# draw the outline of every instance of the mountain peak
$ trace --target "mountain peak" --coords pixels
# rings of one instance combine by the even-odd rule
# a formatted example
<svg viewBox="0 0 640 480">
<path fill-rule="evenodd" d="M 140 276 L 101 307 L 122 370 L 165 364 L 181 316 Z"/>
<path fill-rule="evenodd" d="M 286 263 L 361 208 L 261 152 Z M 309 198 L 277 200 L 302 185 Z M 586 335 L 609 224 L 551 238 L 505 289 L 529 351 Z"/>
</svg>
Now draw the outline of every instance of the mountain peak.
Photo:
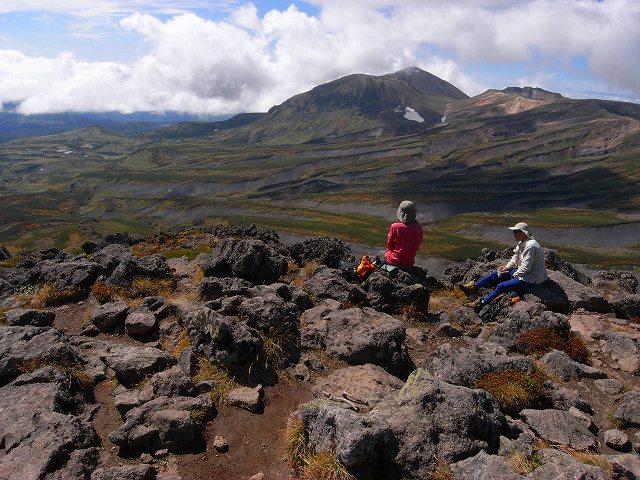
<svg viewBox="0 0 640 480">
<path fill-rule="evenodd" d="M 508 87 L 502 90 L 503 93 L 520 96 L 526 98 L 534 100 L 558 100 L 564 98 L 560 94 L 552 92 L 536 87 L 530 87 L 526 86 L 524 87 Z"/>
</svg>

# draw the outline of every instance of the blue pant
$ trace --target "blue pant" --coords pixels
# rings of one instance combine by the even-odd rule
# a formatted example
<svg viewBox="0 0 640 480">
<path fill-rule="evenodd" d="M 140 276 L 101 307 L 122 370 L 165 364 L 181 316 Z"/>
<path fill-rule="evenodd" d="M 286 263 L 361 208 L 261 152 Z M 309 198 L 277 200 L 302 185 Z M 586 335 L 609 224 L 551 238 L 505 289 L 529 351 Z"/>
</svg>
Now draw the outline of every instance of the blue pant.
<svg viewBox="0 0 640 480">
<path fill-rule="evenodd" d="M 491 302 L 496 297 L 501 294 L 513 291 L 520 294 L 523 294 L 529 291 L 534 285 L 534 284 L 524 281 L 518 278 L 514 278 L 513 275 L 517 269 L 514 268 L 499 274 L 496 270 L 484 277 L 475 283 L 476 287 L 496 286 L 495 290 L 483 299 L 482 303 L 486 304 Z"/>
</svg>

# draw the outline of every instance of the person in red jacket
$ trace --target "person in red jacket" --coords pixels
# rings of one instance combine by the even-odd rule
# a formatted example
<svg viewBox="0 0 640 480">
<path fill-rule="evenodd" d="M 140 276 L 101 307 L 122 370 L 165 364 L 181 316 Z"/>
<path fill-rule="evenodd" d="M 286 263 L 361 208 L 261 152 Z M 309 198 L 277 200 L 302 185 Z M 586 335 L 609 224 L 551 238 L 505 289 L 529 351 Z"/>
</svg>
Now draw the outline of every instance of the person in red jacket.
<svg viewBox="0 0 640 480">
<path fill-rule="evenodd" d="M 397 217 L 400 222 L 392 223 L 389 230 L 387 241 L 387 247 L 384 256 L 387 264 L 403 268 L 411 268 L 414 264 L 416 254 L 423 240 L 423 228 L 421 224 L 416 221 L 416 207 L 413 202 L 405 200 L 401 202 L 397 211 Z"/>
</svg>

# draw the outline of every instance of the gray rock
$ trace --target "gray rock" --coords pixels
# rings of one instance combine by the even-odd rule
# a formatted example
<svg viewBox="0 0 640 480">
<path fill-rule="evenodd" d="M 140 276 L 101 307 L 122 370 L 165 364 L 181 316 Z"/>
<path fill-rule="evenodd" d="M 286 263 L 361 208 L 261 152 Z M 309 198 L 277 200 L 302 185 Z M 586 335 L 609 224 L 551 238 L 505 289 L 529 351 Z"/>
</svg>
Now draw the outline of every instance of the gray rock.
<svg viewBox="0 0 640 480">
<path fill-rule="evenodd" d="M 279 277 L 288 271 L 287 259 L 261 240 L 253 239 L 236 240 L 232 238 L 225 238 L 213 249 L 209 257 L 198 256 L 197 261 L 206 276 L 226 277 L 233 276 L 239 277 L 254 283 L 275 283 Z"/>
<path fill-rule="evenodd" d="M 91 480 L 156 480 L 156 470 L 150 465 L 140 464 L 138 465 L 127 465 L 105 468 L 101 468 L 95 471 L 91 476 Z"/>
<path fill-rule="evenodd" d="M 175 359 L 168 354 L 156 348 L 150 347 L 120 346 L 115 346 L 108 352 L 101 356 L 101 360 L 110 368 L 114 370 L 119 381 L 125 385 L 130 385 L 139 382 L 147 376 L 162 370 L 175 363 Z"/>
<path fill-rule="evenodd" d="M 635 337 L 629 334 L 622 332 L 608 332 L 606 333 L 596 333 L 591 335 L 601 340 L 602 350 L 605 354 L 609 355 L 619 366 L 621 370 L 634 374 L 640 374 L 640 347 Z"/>
<path fill-rule="evenodd" d="M 308 367 L 302 362 L 301 362 L 297 364 L 296 364 L 293 369 L 293 374 L 295 378 L 306 381 L 310 379 L 311 372 L 310 371 Z"/>
<path fill-rule="evenodd" d="M 463 335 L 462 331 L 454 327 L 449 323 L 441 323 L 436 329 L 433 333 L 433 336 L 438 337 L 459 337 Z"/>
<path fill-rule="evenodd" d="M 117 302 L 110 302 L 100 305 L 91 311 L 90 316 L 90 320 L 96 327 L 102 331 L 108 331 L 117 325 L 124 323 L 130 306 L 124 301 L 119 301 Z"/>
<path fill-rule="evenodd" d="M 476 382 L 488 373 L 509 370 L 518 370 L 527 373 L 533 373 L 533 358 L 529 356 L 503 356 L 490 353 L 483 353 L 470 349 L 465 349 L 453 352 L 450 346 L 444 345 L 437 350 L 425 360 L 423 366 L 433 377 L 451 384 L 474 388 Z"/>
<path fill-rule="evenodd" d="M 243 387 L 238 387 L 231 390 L 227 397 L 227 403 L 232 406 L 249 411 L 253 413 L 258 413 L 263 409 L 264 405 L 263 401 L 264 391 L 260 385 L 255 388 Z"/>
<path fill-rule="evenodd" d="M 557 376 L 564 381 L 572 380 L 579 380 L 583 378 L 600 379 L 606 378 L 607 374 L 603 371 L 599 369 L 582 364 L 573 360 L 564 352 L 556 350 L 552 350 L 540 358 L 540 362 L 544 365 L 549 372 Z"/>
<path fill-rule="evenodd" d="M 110 244 L 95 253 L 92 257 L 92 261 L 98 264 L 102 268 L 104 273 L 107 277 L 111 275 L 118 265 L 124 261 L 135 258 L 133 252 L 128 246 L 117 244 Z"/>
<path fill-rule="evenodd" d="M 72 452 L 98 446 L 98 437 L 90 424 L 76 416 L 73 410 L 72 393 L 68 387 L 68 379 L 58 371 L 50 367 L 46 367 L 29 374 L 22 375 L 13 382 L 0 388 L 0 439 L 2 439 L 2 455 L 0 455 L 0 474 L 3 479 L 13 480 L 41 478 L 59 468 L 65 468 Z M 70 465 L 69 473 L 75 468 Z"/>
<path fill-rule="evenodd" d="M 608 395 L 616 395 L 620 393 L 624 390 L 624 385 L 620 381 L 613 379 L 598 379 L 594 381 L 594 385 L 604 393 Z"/>
<path fill-rule="evenodd" d="M 572 310 L 576 310 L 582 308 L 588 311 L 606 313 L 611 311 L 611 307 L 606 299 L 601 293 L 590 287 L 581 284 L 559 272 L 549 271 L 549 275 L 550 279 L 559 285 L 566 294 L 568 299 L 569 304 Z"/>
<path fill-rule="evenodd" d="M 592 277 L 592 285 L 596 288 L 609 292 L 613 290 L 634 294 L 636 292 L 639 282 L 637 278 L 630 272 L 621 270 L 602 270 L 594 273 Z"/>
<path fill-rule="evenodd" d="M 175 450 L 187 446 L 193 441 L 195 433 L 195 423 L 193 412 L 200 412 L 204 418 L 210 418 L 214 411 L 213 402 L 208 395 L 194 397 L 158 397 L 128 411 L 125 417 L 125 423 L 119 428 L 109 434 L 109 438 L 114 444 L 124 448 L 138 448 L 150 453 L 163 449 Z"/>
<path fill-rule="evenodd" d="M 191 378 L 178 365 L 171 368 L 153 375 L 145 384 L 139 393 L 139 403 L 145 403 L 159 396 L 173 397 L 180 396 L 195 396 L 197 392 L 194 384 Z"/>
<path fill-rule="evenodd" d="M 247 324 L 251 327 L 264 332 L 268 332 L 271 327 L 278 331 L 297 334 L 297 320 L 299 312 L 297 306 L 291 302 L 286 302 L 278 295 L 274 293 L 268 293 L 261 296 L 244 299 L 238 308 L 238 315 L 247 320 Z"/>
<path fill-rule="evenodd" d="M 607 459 L 612 462 L 614 473 L 620 480 L 626 480 L 628 479 L 635 480 L 640 477 L 640 456 L 632 453 L 625 453 L 627 454 L 607 455 Z"/>
<path fill-rule="evenodd" d="M 229 445 L 225 438 L 219 435 L 216 435 L 214 439 L 213 446 L 218 452 L 224 453 L 229 450 Z"/>
<path fill-rule="evenodd" d="M 471 308 L 465 307 L 461 307 L 454 311 L 452 315 L 452 320 L 462 326 L 467 326 L 478 325 L 482 323 L 480 318 L 475 311 Z"/>
<path fill-rule="evenodd" d="M 589 403 L 581 398 L 579 394 L 575 391 L 549 381 L 545 381 L 543 388 L 543 395 L 553 409 L 570 411 L 569 410 L 573 407 L 583 412 L 589 413 L 593 413 L 593 409 Z"/>
<path fill-rule="evenodd" d="M 520 416 L 524 419 L 531 429 L 544 439 L 555 444 L 565 445 L 578 450 L 593 449 L 597 447 L 597 442 L 593 434 L 578 420 L 568 412 L 553 409 L 541 410 L 525 409 L 520 412 Z"/>
<path fill-rule="evenodd" d="M 378 460 L 386 467 L 402 475 L 426 479 L 436 458 L 449 461 L 474 455 L 482 450 L 497 452 L 500 434 L 506 429 L 506 421 L 495 402 L 486 392 L 450 385 L 433 379 L 423 370 L 416 370 L 397 394 L 393 393 L 384 398 L 371 413 L 364 415 L 329 404 L 314 402 L 303 407 L 300 412 L 307 433 L 310 447 L 318 451 L 335 449 L 337 459 L 351 470 Z"/>
<path fill-rule="evenodd" d="M 194 353 L 192 347 L 187 347 L 181 351 L 178 357 L 177 364 L 187 375 L 192 376 L 195 372 L 198 364 L 196 355 Z"/>
<path fill-rule="evenodd" d="M 55 319 L 55 313 L 51 311 L 18 308 L 5 312 L 5 319 L 9 325 L 16 326 L 25 326 L 48 327 L 52 325 Z"/>
<path fill-rule="evenodd" d="M 69 458 L 63 467 L 47 475 L 43 480 L 85 480 L 89 478 L 100 462 L 100 448 L 96 447 L 89 447 L 91 448 L 73 450 L 69 456 Z"/>
<path fill-rule="evenodd" d="M 337 370 L 326 377 L 319 377 L 311 391 L 316 398 L 324 398 L 324 391 L 333 396 L 340 398 L 343 392 L 347 392 L 348 397 L 358 400 L 365 406 L 372 406 L 380 402 L 384 397 L 393 392 L 397 392 L 404 386 L 404 382 L 390 374 L 380 367 L 370 364 L 348 367 Z"/>
<path fill-rule="evenodd" d="M 561 479 L 590 480 L 606 480 L 607 478 L 603 470 L 598 467 L 581 463 L 566 453 L 553 449 L 543 449 L 538 452 L 543 465 L 532 472 L 527 478 L 534 480 L 557 480 Z"/>
<path fill-rule="evenodd" d="M 352 365 L 359 365 L 370 363 L 380 366 L 391 373 L 401 377 L 406 376 L 414 367 L 408 354 L 405 341 L 406 337 L 404 323 L 388 315 L 369 308 L 340 310 L 340 303 L 328 299 L 322 304 L 303 313 L 300 319 L 301 326 L 301 348 L 325 350 L 331 357 L 347 362 Z"/>
<path fill-rule="evenodd" d="M 545 248 L 545 260 L 546 268 L 549 270 L 557 271 L 577 282 L 583 285 L 588 285 L 591 283 L 591 279 L 585 274 L 578 270 L 572 265 L 564 260 L 555 250 Z"/>
<path fill-rule="evenodd" d="M 0 246 L 0 261 L 2 261 L 7 260 L 11 258 L 11 255 L 7 248 L 3 246 Z"/>
<path fill-rule="evenodd" d="M 85 260 L 71 261 L 58 263 L 51 260 L 44 260 L 35 267 L 40 271 L 39 282 L 52 284 L 56 289 L 77 288 L 88 288 L 92 285 L 102 272 L 101 267 L 96 263 Z"/>
<path fill-rule="evenodd" d="M 494 455 L 488 455 L 485 451 L 481 451 L 474 456 L 453 464 L 451 466 L 454 480 L 493 480 L 497 479 L 504 480 L 518 480 L 527 478 L 515 473 L 505 458 Z"/>
<path fill-rule="evenodd" d="M 343 262 L 347 262 L 356 261 L 348 244 L 334 237 L 317 237 L 307 239 L 299 243 L 295 243 L 289 247 L 290 257 L 300 265 L 302 265 L 310 261 L 316 261 L 332 268 L 339 268 Z"/>
<path fill-rule="evenodd" d="M 54 363 L 69 364 L 77 364 L 79 359 L 76 351 L 69 343 L 67 337 L 56 329 L 44 327 L 20 326 L 13 327 L 9 326 L 0 328 L 0 385 L 6 383 L 21 374 L 21 367 L 31 361 L 36 360 L 43 362 L 49 361 Z"/>
<path fill-rule="evenodd" d="M 640 427 L 640 391 L 634 390 L 625 393 L 619 402 L 613 417 L 625 424 L 634 427 Z"/>
<path fill-rule="evenodd" d="M 367 299 L 371 307 L 377 310 L 392 314 L 403 313 L 404 310 L 409 309 L 407 313 L 411 313 L 419 318 L 427 313 L 430 295 L 427 283 L 426 273 L 416 270 L 418 276 L 412 273 L 418 267 L 414 267 L 411 271 L 400 269 L 396 269 L 390 272 L 378 271 L 371 274 L 363 284 L 363 288 L 367 294 Z"/>
<path fill-rule="evenodd" d="M 618 294 L 613 296 L 610 302 L 611 306 L 617 317 L 632 320 L 640 317 L 640 295 L 636 294 L 635 295 L 623 294 Z"/>
<path fill-rule="evenodd" d="M 578 420 L 590 431 L 596 435 L 598 431 L 598 428 L 592 416 L 584 411 L 580 410 L 572 405 L 567 411 Z M 560 409 L 559 407 L 555 409 Z"/>
<path fill-rule="evenodd" d="M 571 325 L 567 317 L 560 313 L 545 311 L 542 305 L 529 302 L 519 302 L 509 309 L 504 309 L 499 315 L 499 322 L 493 334 L 488 340 L 503 346 L 508 349 L 513 349 L 516 345 L 520 336 L 525 332 L 532 329 L 543 328 L 547 328 L 555 330 L 562 333 L 568 333 L 571 329 Z"/>
<path fill-rule="evenodd" d="M 222 282 L 218 279 L 214 277 L 204 277 L 198 285 L 197 290 L 198 298 L 206 301 L 211 300 L 220 299 L 223 295 L 223 287 Z"/>
<path fill-rule="evenodd" d="M 128 334 L 133 336 L 138 335 L 144 335 L 151 331 L 156 325 L 156 318 L 153 313 L 146 311 L 135 311 L 128 314 L 125 320 L 125 329 Z"/>
<path fill-rule="evenodd" d="M 164 297 L 160 296 L 153 296 L 149 297 L 145 297 L 142 302 L 138 310 L 142 311 L 146 311 L 152 313 L 159 320 L 163 319 L 172 313 L 174 309 L 172 304 Z"/>
<path fill-rule="evenodd" d="M 317 300 L 330 299 L 337 301 L 341 303 L 362 304 L 365 300 L 367 295 L 359 286 L 348 283 L 341 275 L 339 271 L 324 266 L 320 266 L 305 280 L 303 288 Z"/>
<path fill-rule="evenodd" d="M 128 390 L 123 388 L 121 392 L 114 396 L 114 405 L 123 418 L 125 414 L 133 408 L 137 407 L 140 403 L 139 398 L 140 392 L 137 390 Z"/>
<path fill-rule="evenodd" d="M 611 429 L 604 432 L 604 441 L 606 445 L 616 450 L 623 451 L 628 449 L 631 447 L 631 443 L 627 434 L 621 430 L 615 429 Z"/>
</svg>

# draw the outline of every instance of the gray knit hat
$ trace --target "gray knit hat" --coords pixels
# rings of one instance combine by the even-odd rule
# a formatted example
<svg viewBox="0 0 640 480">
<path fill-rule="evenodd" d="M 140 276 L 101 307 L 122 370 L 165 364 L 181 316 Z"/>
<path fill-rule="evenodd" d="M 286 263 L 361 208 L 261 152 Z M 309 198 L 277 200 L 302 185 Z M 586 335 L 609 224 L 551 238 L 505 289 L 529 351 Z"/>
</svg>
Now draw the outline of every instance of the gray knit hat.
<svg viewBox="0 0 640 480">
<path fill-rule="evenodd" d="M 412 222 L 416 220 L 416 208 L 414 203 L 406 200 L 401 202 L 398 208 L 397 213 L 397 218 L 403 223 L 407 224 Z"/>
</svg>

